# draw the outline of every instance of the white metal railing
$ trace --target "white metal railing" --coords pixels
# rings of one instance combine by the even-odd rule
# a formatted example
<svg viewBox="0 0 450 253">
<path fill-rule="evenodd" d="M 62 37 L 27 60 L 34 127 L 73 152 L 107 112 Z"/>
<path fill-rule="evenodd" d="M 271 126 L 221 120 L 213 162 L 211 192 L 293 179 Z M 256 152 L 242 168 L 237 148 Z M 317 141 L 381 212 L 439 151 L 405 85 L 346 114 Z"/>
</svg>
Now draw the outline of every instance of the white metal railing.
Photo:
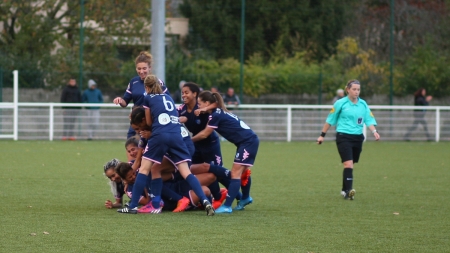
<svg viewBox="0 0 450 253">
<path fill-rule="evenodd" d="M 47 139 L 51 141 L 62 137 L 63 129 L 63 107 L 83 108 L 88 107 L 100 107 L 100 124 L 95 134 L 98 139 L 125 139 L 129 126 L 128 116 L 131 109 L 124 109 L 114 104 L 58 103 L 18 103 L 18 70 L 13 71 L 14 79 L 13 89 L 14 95 L 12 103 L 0 103 L 0 138 L 17 139 Z M 243 120 L 257 133 L 261 140 L 276 141 L 312 141 L 316 140 L 332 105 L 269 105 L 249 104 L 247 105 L 232 106 L 228 108 Z M 370 107 L 376 118 L 378 124 L 377 129 L 380 133 L 383 140 L 404 140 L 405 134 L 414 122 L 413 111 L 420 109 L 427 110 L 425 117 L 430 135 L 434 141 L 450 141 L 450 106 L 394 106 L 372 105 Z M 76 115 L 75 129 L 77 138 L 87 138 L 89 120 L 86 109 L 79 109 Z M 429 136 L 425 135 L 425 129 L 421 126 L 410 136 L 410 140 L 428 140 Z M 331 128 L 328 136 L 332 136 L 335 128 Z"/>
<path fill-rule="evenodd" d="M 62 137 L 63 127 L 63 107 L 81 107 L 76 117 L 75 127 L 77 138 L 87 138 L 89 120 L 86 107 L 94 106 L 99 107 L 101 115 L 99 128 L 96 132 L 97 139 L 125 139 L 129 124 L 128 116 L 130 111 L 131 105 L 126 110 L 114 104 L 52 103 L 0 103 L 0 138 L 19 139 L 43 139 L 54 140 Z M 257 133 L 261 140 L 274 141 L 312 141 L 316 139 L 332 105 L 261 105 L 251 104 L 228 108 L 252 128 Z M 406 132 L 413 122 L 413 111 L 419 109 L 426 109 L 425 119 L 428 125 L 428 131 L 434 141 L 450 141 L 450 106 L 428 106 L 424 107 L 412 106 L 392 106 L 372 105 L 371 109 L 375 116 L 378 124 L 377 128 L 383 140 L 390 140 L 394 141 L 403 140 Z M 410 140 L 428 140 L 423 128 L 420 126 L 411 136 Z M 332 136 L 335 128 L 331 128 L 327 136 Z"/>
</svg>

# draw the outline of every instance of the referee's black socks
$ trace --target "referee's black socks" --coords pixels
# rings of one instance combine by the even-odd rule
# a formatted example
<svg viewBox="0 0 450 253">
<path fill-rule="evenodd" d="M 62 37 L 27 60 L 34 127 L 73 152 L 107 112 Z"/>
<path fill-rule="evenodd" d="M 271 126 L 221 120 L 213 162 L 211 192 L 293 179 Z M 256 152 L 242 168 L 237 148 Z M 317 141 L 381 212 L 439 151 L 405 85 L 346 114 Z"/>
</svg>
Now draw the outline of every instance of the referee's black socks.
<svg viewBox="0 0 450 253">
<path fill-rule="evenodd" d="M 353 187 L 352 185 L 353 183 L 353 169 L 351 168 L 344 168 L 343 173 L 343 181 L 346 193 L 347 192 L 354 188 Z"/>
</svg>

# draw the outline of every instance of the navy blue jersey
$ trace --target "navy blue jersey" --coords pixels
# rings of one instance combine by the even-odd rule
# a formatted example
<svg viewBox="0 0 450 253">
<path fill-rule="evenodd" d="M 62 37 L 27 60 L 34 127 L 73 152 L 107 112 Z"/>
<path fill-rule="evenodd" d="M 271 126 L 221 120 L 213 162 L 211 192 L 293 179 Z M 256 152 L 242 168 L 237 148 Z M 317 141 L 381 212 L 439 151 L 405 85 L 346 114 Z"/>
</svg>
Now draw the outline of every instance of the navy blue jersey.
<svg viewBox="0 0 450 253">
<path fill-rule="evenodd" d="M 134 184 L 129 184 L 127 187 L 126 192 L 126 194 L 131 200 L 132 196 L 132 192 Z M 140 198 L 139 201 L 143 198 L 145 197 L 145 189 L 142 193 Z M 149 196 L 151 195 L 149 194 L 148 194 Z"/>
<path fill-rule="evenodd" d="M 180 131 L 181 126 L 174 102 L 170 95 L 164 94 L 148 94 L 144 99 L 144 108 L 149 108 L 151 112 L 152 127 L 151 125 L 152 136 L 162 133 L 176 133 L 180 135 L 181 129 Z"/>
<path fill-rule="evenodd" d="M 138 148 L 145 149 L 146 146 L 148 141 L 147 139 L 141 137 L 138 143 Z"/>
<path fill-rule="evenodd" d="M 219 108 L 216 108 L 211 114 L 208 121 L 207 126 L 212 128 L 229 141 L 236 145 L 254 138 L 258 136 L 252 131 L 248 125 L 247 125 L 235 115 L 230 112 L 226 112 Z"/>
<path fill-rule="evenodd" d="M 188 112 L 187 107 L 187 105 L 183 104 L 177 108 L 179 116 L 183 116 L 187 118 L 187 122 L 183 123 L 189 131 L 195 136 L 196 135 L 205 128 L 208 122 L 209 118 L 209 114 L 205 113 L 203 113 L 198 116 L 195 115 L 194 112 L 197 108 L 198 110 L 198 105 L 195 105 L 191 112 Z M 195 144 L 196 148 L 198 145 L 207 146 L 212 142 L 214 142 L 218 141 L 218 136 L 214 131 L 212 134 L 205 139 L 197 142 Z"/>
<path fill-rule="evenodd" d="M 129 83 L 127 88 L 123 96 L 123 100 L 125 100 L 128 106 L 132 99 L 134 106 L 139 106 L 143 105 L 144 101 L 144 97 L 147 95 L 144 86 L 144 80 L 142 80 L 139 76 L 135 76 L 137 77 L 132 78 Z M 170 96 L 169 90 L 167 88 L 162 80 L 159 80 L 161 86 L 164 93 L 168 94 Z"/>
<path fill-rule="evenodd" d="M 118 182 L 120 183 L 116 183 L 115 185 L 117 193 L 118 194 L 113 196 L 117 199 L 122 199 L 122 198 L 125 193 L 124 186 L 123 182 Z"/>
</svg>

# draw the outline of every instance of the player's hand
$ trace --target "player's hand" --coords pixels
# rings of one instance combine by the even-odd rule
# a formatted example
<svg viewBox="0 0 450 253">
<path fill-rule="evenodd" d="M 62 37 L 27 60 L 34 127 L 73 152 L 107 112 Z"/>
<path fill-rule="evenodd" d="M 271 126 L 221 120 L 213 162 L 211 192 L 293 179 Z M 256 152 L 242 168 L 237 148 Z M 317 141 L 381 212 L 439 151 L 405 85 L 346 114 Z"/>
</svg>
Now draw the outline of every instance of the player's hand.
<svg viewBox="0 0 450 253">
<path fill-rule="evenodd" d="M 378 132 L 375 132 L 374 135 L 376 141 L 378 141 L 380 138 L 380 136 Z"/>
<path fill-rule="evenodd" d="M 198 116 L 202 113 L 206 112 L 202 109 L 196 109 L 194 112 L 195 115 Z"/>
<path fill-rule="evenodd" d="M 319 136 L 316 142 L 317 142 L 318 145 L 322 144 L 322 143 L 324 139 L 324 138 L 325 137 Z"/>
<path fill-rule="evenodd" d="M 186 116 L 180 116 L 179 118 L 179 122 L 182 123 L 186 123 L 188 119 L 187 118 Z"/>
<path fill-rule="evenodd" d="M 106 200 L 105 203 L 105 207 L 109 209 L 113 208 L 113 204 L 110 200 Z"/>
<path fill-rule="evenodd" d="M 122 105 L 122 101 L 123 102 L 125 101 L 120 97 L 116 97 L 113 101 L 114 104 L 118 105 Z"/>
<path fill-rule="evenodd" d="M 139 133 L 141 137 L 141 138 L 145 138 L 146 139 L 150 138 L 151 134 L 151 131 L 145 130 L 141 131 L 139 132 L 141 133 Z"/>
</svg>

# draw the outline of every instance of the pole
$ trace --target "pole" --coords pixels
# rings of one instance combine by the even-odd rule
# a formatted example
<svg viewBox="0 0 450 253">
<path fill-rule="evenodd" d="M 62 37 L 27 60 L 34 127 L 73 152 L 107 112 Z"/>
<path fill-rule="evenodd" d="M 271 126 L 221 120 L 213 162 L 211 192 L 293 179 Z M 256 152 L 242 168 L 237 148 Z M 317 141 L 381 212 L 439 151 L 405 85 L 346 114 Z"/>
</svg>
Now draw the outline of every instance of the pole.
<svg viewBox="0 0 450 253">
<path fill-rule="evenodd" d="M 393 77 L 394 57 L 394 10 L 394 0 L 390 0 L 390 47 L 390 76 L 389 80 L 390 84 L 390 105 L 393 105 Z"/>
<path fill-rule="evenodd" d="M 13 117 L 13 138 L 16 142 L 18 139 L 18 97 L 19 93 L 18 88 L 18 78 L 19 78 L 18 74 L 18 70 L 14 70 L 13 73 L 13 104 L 14 108 Z"/>
<path fill-rule="evenodd" d="M 79 59 L 79 86 L 80 90 L 82 90 L 83 82 L 83 57 L 84 37 L 84 29 L 83 25 L 84 19 L 84 0 L 80 0 L 80 35 Z"/>
<path fill-rule="evenodd" d="M 243 92 L 244 72 L 244 54 L 245 34 L 245 0 L 242 0 L 241 20 L 241 30 L 240 49 L 240 97 L 239 95 L 241 103 L 243 102 Z"/>
<path fill-rule="evenodd" d="M 319 89 L 318 100 L 318 104 L 321 105 L 322 103 L 322 89 L 323 77 L 322 70 L 321 68 L 319 75 Z"/>
<path fill-rule="evenodd" d="M 151 14 L 152 12 L 151 21 L 152 26 L 151 29 L 151 53 L 153 57 L 155 65 L 153 69 L 154 74 L 160 79 L 164 81 L 165 79 L 165 0 L 151 0 Z"/>
</svg>

